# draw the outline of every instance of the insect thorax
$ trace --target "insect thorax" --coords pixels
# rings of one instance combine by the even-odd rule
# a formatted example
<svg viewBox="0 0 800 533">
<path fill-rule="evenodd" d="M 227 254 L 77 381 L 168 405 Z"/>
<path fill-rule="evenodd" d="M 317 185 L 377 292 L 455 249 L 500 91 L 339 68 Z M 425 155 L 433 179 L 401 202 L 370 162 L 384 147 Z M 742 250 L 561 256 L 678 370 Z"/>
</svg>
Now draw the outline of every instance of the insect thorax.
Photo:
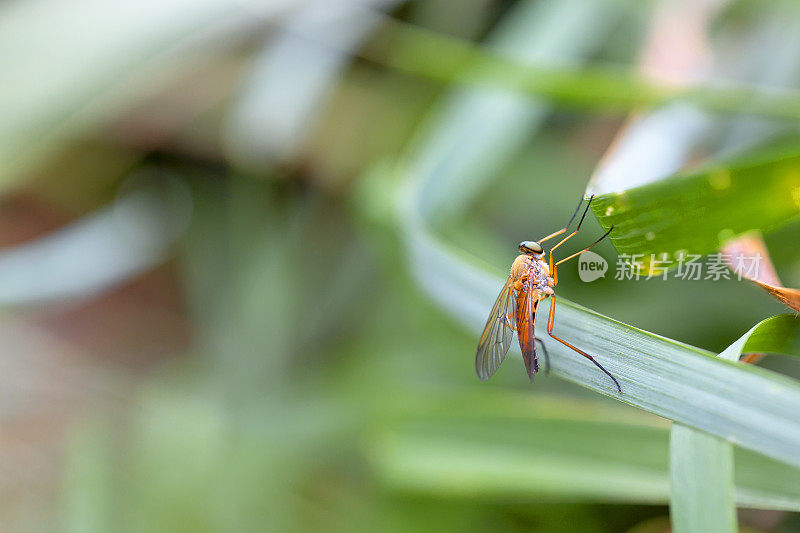
<svg viewBox="0 0 800 533">
<path fill-rule="evenodd" d="M 525 279 L 527 282 L 532 284 L 534 289 L 543 290 L 547 287 L 548 273 L 547 265 L 539 258 L 532 255 L 522 254 L 517 257 L 512 265 L 510 275 L 514 281 Z"/>
</svg>

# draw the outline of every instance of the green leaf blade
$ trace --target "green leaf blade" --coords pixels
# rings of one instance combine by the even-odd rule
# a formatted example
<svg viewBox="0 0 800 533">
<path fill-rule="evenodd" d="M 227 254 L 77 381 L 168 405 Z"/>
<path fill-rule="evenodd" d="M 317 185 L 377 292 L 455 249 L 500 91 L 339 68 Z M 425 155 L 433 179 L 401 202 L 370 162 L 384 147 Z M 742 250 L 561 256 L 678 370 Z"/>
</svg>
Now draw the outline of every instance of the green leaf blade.
<svg viewBox="0 0 800 533">
<path fill-rule="evenodd" d="M 790 313 L 769 317 L 758 324 L 749 334 L 742 348 L 740 353 L 772 353 L 800 357 L 800 316 Z"/>
<path fill-rule="evenodd" d="M 673 530 L 677 533 L 689 533 L 699 531 L 714 533 L 737 532 L 734 496 L 734 471 L 733 450 L 732 445 L 718 438 L 675 423 L 672 429 L 670 439 L 670 476 L 672 489 L 670 507 Z"/>
<path fill-rule="evenodd" d="M 606 112 L 610 110 L 619 112 L 632 111 L 642 107 L 653 107 L 680 100 L 710 111 L 721 112 L 751 113 L 775 118 L 794 119 L 800 116 L 800 95 L 793 91 L 769 91 L 759 87 L 720 83 L 681 88 L 664 85 L 614 66 L 596 64 L 589 68 L 579 69 L 550 64 L 522 62 L 502 56 L 489 48 L 413 26 L 394 21 L 385 27 L 373 50 L 367 50 L 364 54 L 366 58 L 406 73 L 446 83 L 457 82 L 486 88 L 507 90 L 522 94 L 547 98 L 552 103 L 567 107 Z"/>
<path fill-rule="evenodd" d="M 591 206 L 601 225 L 607 229 L 614 225 L 610 240 L 620 254 L 639 255 L 643 272 L 651 272 L 653 258 L 675 262 L 684 254 L 706 254 L 718 250 L 730 238 L 754 229 L 767 230 L 786 222 L 800 214 L 800 149 L 796 140 L 787 146 L 786 142 L 762 148 L 745 157 L 690 174 L 677 176 L 624 191 L 596 196 Z"/>
<path fill-rule="evenodd" d="M 415 401 L 399 401 L 386 411 L 391 414 L 364 437 L 364 449 L 380 479 L 394 489 L 458 498 L 566 499 L 571 501 L 630 502 L 645 504 L 666 504 L 670 499 L 669 448 L 670 427 L 666 421 L 608 403 L 500 390 L 482 387 L 415 390 Z M 800 470 L 746 450 L 736 449 L 736 504 L 745 507 L 800 510 Z"/>
<path fill-rule="evenodd" d="M 670 438 L 671 514 L 674 530 L 678 532 L 707 531 L 731 532 L 737 530 L 734 499 L 733 446 L 722 439 L 676 423 L 672 429 Z M 753 351 L 779 351 L 792 343 L 800 341 L 800 323 L 795 315 L 785 314 L 767 319 L 757 324 L 719 355 L 719 359 L 737 362 L 746 346 Z M 750 401 L 746 398 L 742 403 Z"/>
</svg>

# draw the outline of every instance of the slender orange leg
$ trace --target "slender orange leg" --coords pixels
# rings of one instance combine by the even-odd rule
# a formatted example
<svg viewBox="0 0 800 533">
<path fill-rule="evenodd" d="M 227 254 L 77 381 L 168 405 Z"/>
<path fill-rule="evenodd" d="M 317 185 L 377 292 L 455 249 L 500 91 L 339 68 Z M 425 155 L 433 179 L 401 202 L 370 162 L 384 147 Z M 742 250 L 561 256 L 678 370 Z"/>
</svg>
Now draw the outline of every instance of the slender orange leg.
<svg viewBox="0 0 800 533">
<path fill-rule="evenodd" d="M 612 379 L 617 388 L 619 393 L 622 394 L 621 388 L 615 377 L 611 374 L 599 363 L 590 355 L 569 343 L 558 337 L 552 333 L 554 322 L 555 302 L 556 296 L 551 294 L 551 302 L 549 318 L 548 317 L 547 333 L 553 338 L 559 342 L 575 351 L 588 359 L 601 370 Z"/>
<path fill-rule="evenodd" d="M 565 227 L 537 241 L 540 244 L 552 238 L 562 234 L 567 231 L 568 228 L 574 220 L 577 215 L 584 200 L 582 196 L 581 201 L 580 201 L 568 223 Z M 590 199 L 591 202 L 593 195 Z"/>
<path fill-rule="evenodd" d="M 557 266 L 562 263 L 588 250 L 598 243 L 609 234 L 613 230 L 613 226 L 602 236 L 590 246 L 555 263 L 553 261 L 553 252 L 578 232 L 587 213 L 594 196 L 590 196 L 583 214 L 575 230 L 570 234 L 564 238 L 549 250 L 549 268 L 550 272 L 553 277 L 553 285 L 558 284 Z M 620 394 L 622 393 L 621 387 L 615 377 L 611 374 L 589 354 L 553 334 L 553 330 L 555 313 L 555 302 L 556 298 L 555 294 L 551 294 L 551 304 L 547 327 L 547 332 L 549 336 L 588 359 L 608 376 L 612 379 Z M 540 242 L 563 233 L 568 229 L 569 224 L 565 228 L 539 241 Z M 577 214 L 577 209 L 570 220 L 570 224 Z"/>
<path fill-rule="evenodd" d="M 587 203 L 586 207 L 576 228 L 573 232 L 559 242 L 549 250 L 549 270 L 553 278 L 554 285 L 558 284 L 557 266 L 553 262 L 553 252 L 568 240 L 578 233 L 587 213 L 594 196 L 592 195 Z"/>
<path fill-rule="evenodd" d="M 549 376 L 550 368 L 550 363 L 549 354 L 547 350 L 543 340 L 535 336 L 534 342 L 539 342 L 545 359 L 545 374 Z"/>
<path fill-rule="evenodd" d="M 613 224 L 609 229 L 609 230 L 593 243 L 591 245 L 584 249 L 571 255 L 556 262 L 554 266 L 556 267 L 561 264 L 568 260 L 573 258 L 590 249 L 601 241 L 610 234 L 610 233 L 614 228 Z"/>
</svg>

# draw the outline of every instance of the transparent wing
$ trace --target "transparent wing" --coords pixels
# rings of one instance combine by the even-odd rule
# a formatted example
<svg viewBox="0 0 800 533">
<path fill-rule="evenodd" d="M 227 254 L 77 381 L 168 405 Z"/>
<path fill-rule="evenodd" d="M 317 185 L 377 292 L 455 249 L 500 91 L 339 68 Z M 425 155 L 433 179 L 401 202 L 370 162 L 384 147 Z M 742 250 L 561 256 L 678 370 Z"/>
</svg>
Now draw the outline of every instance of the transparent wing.
<svg viewBox="0 0 800 533">
<path fill-rule="evenodd" d="M 480 339 L 477 350 L 475 362 L 476 374 L 480 380 L 486 381 L 495 373 L 504 359 L 513 339 L 516 310 L 516 298 L 515 292 L 512 288 L 512 280 L 509 278 L 499 295 L 492 309 Z"/>
</svg>

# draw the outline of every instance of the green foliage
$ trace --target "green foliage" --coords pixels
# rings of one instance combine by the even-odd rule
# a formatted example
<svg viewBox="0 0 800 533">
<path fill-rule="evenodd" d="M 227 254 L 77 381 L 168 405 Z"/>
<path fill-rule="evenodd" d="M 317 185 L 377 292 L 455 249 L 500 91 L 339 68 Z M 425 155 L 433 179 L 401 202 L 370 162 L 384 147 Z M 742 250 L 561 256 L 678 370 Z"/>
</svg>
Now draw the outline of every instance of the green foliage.
<svg viewBox="0 0 800 533">
<path fill-rule="evenodd" d="M 796 356 L 800 355 L 800 317 L 795 314 L 784 314 L 768 318 L 758 324 L 748 333 L 746 341 L 741 353 L 770 353 Z"/>
<path fill-rule="evenodd" d="M 734 460 L 732 445 L 720 439 L 676 423 L 672 429 L 670 439 L 671 505 L 671 518 L 673 530 L 679 533 L 697 531 L 720 532 L 737 532 L 735 505 L 733 491 Z"/>
<path fill-rule="evenodd" d="M 736 531 L 733 475 L 734 477 L 733 445 L 723 440 L 679 424 L 674 424 L 670 435 L 671 511 L 673 529 L 677 531 Z M 759 323 L 718 356 L 723 359 L 737 361 L 745 349 L 752 352 L 785 352 L 787 345 L 797 346 L 800 330 L 798 316 L 786 314 L 773 317 Z"/>
<path fill-rule="evenodd" d="M 255 169 L 233 170 L 223 117 L 247 78 L 259 23 L 272 32 L 281 27 L 270 18 L 290 4 L 284 1 L 122 2 L 124 10 L 96 0 L 20 2 L 0 22 L 0 42 L 22 47 L 4 71 L 14 82 L 0 87 L 0 191 L 11 190 L 81 139 L 126 146 L 123 168 L 160 150 L 147 167 L 177 173 L 191 186 L 194 202 L 192 226 L 176 248 L 170 269 L 183 296 L 192 342 L 185 354 L 126 378 L 136 383 L 132 398 L 101 397 L 110 412 L 78 422 L 66 447 L 58 519 L 65 531 L 386 531 L 543 530 L 614 531 L 663 527 L 669 503 L 675 531 L 735 529 L 734 506 L 783 511 L 800 511 L 800 386 L 795 358 L 800 354 L 800 319 L 780 312 L 769 297 L 737 282 L 698 285 L 698 291 L 672 281 L 581 284 L 569 263 L 561 271 L 554 331 L 594 356 L 622 383 L 622 395 L 593 364 L 546 337 L 547 305 L 540 310 L 537 333 L 545 340 L 553 367 L 529 385 L 516 349 L 489 384 L 477 383 L 471 363 L 477 339 L 519 241 L 548 233 L 565 223 L 615 125 L 577 115 L 580 110 L 617 114 L 678 101 L 726 118 L 746 114 L 792 121 L 800 117 L 800 96 L 796 91 L 770 92 L 748 85 L 664 86 L 611 63 L 636 60 L 649 10 L 636 2 L 575 0 L 498 3 L 499 22 L 488 16 L 465 20 L 467 9 L 444 9 L 453 28 L 492 28 L 479 45 L 421 28 L 437 23 L 423 14 L 450 4 L 420 3 L 396 14 L 421 25 L 388 19 L 358 54 L 370 62 L 347 59 L 341 78 L 327 87 L 317 130 L 298 152 Z M 796 273 L 800 152 L 792 139 L 638 188 L 600 196 L 569 253 L 589 244 L 613 223 L 612 243 L 621 254 L 710 253 L 735 234 L 760 228 L 777 250 L 778 268 Z M 153 94 L 161 94 L 154 128 L 137 140 L 137 122 L 125 114 Z M 737 362 L 742 350 L 790 355 L 758 367 Z M 217 88 L 202 107 L 183 106 L 208 87 Z M 410 142 L 396 130 L 419 124 Z M 108 177 L 103 165 L 94 161 L 92 176 Z M 40 57 L 55 57 L 41 69 L 31 69 Z M 109 123 L 132 136 L 108 134 Z M 104 24 L 85 24 L 90 12 Z M 596 249 L 611 254 L 609 242 Z"/>
<path fill-rule="evenodd" d="M 668 442 L 670 429 L 663 421 L 611 405 L 588 400 L 568 400 L 519 392 L 489 390 L 441 390 L 418 394 L 415 403 L 394 406 L 395 415 L 372 431 L 366 445 L 367 454 L 387 483 L 404 489 L 465 498 L 570 499 L 648 503 L 666 503 L 669 498 Z M 740 449 L 736 453 L 736 496 L 739 504 L 749 507 L 782 508 L 793 510 L 800 508 L 800 470 Z"/>
<path fill-rule="evenodd" d="M 557 332 L 594 356 L 622 383 L 623 395 L 617 395 L 609 380 L 591 364 L 560 345 L 548 345 L 555 374 L 676 422 L 671 441 L 674 528 L 683 531 L 697 531 L 710 524 L 715 531 L 735 531 L 733 442 L 798 467 L 796 414 L 800 408 L 800 387 L 796 382 L 752 367 L 711 358 L 709 354 L 617 322 L 559 298 Z M 592 207 L 606 229 L 615 223 L 614 245 L 622 252 L 683 251 L 702 254 L 717 250 L 724 240 L 750 229 L 768 229 L 797 215 L 797 207 L 793 193 L 798 187 L 792 152 L 763 150 L 743 162 L 719 165 L 710 170 L 597 199 Z M 464 131 L 457 112 L 472 113 L 464 98 L 456 97 L 417 155 L 412 153 L 399 171 L 410 176 L 399 212 L 415 276 L 434 299 L 458 319 L 478 331 L 502 280 L 485 276 L 439 238 L 433 229 L 442 214 L 453 217 L 457 211 L 435 202 L 442 183 L 458 183 L 457 207 L 466 202 L 459 197 L 478 191 L 490 171 L 485 164 L 462 175 L 446 150 L 448 132 L 459 126 L 458 135 L 475 147 L 465 157 L 479 162 L 487 154 L 480 143 L 491 146 L 497 133 L 490 127 L 496 117 L 471 115 L 470 129 Z M 524 440 L 515 436 L 521 430 L 501 429 L 485 422 L 489 429 L 477 433 L 472 448 L 449 442 L 434 438 L 426 444 L 417 436 L 384 435 L 376 446 L 388 466 L 386 476 L 395 483 L 448 492 L 461 490 L 472 494 L 480 487 L 520 487 L 526 479 L 561 494 L 570 490 L 586 496 L 613 476 L 606 467 L 615 463 L 613 471 L 634 469 L 635 455 L 598 438 L 600 449 L 622 451 L 618 457 L 601 456 L 593 468 L 578 458 L 565 456 L 562 445 L 553 444 L 554 456 L 539 448 L 527 464 L 508 444 Z M 794 345 L 797 333 L 780 320 L 764 326 L 764 336 L 774 345 Z M 503 432 L 505 449 L 494 456 L 479 444 L 490 435 Z M 658 484 L 627 486 L 647 498 L 658 492 Z M 448 482 L 425 484 L 425 471 L 438 470 Z M 545 441 L 549 437 L 547 422 L 540 422 L 532 432 Z M 611 485 L 619 489 L 636 478 L 631 474 Z M 549 477 L 547 467 L 556 464 L 562 478 Z M 443 422 L 417 429 L 417 435 L 429 433 Z M 472 288 L 469 297 L 452 297 L 467 286 Z M 577 442 L 595 442 L 585 435 L 575 435 Z M 604 497 L 613 498 L 613 492 L 606 488 Z M 538 325 L 545 323 L 547 317 L 539 316 Z M 454 426 L 447 433 L 460 434 Z"/>
<path fill-rule="evenodd" d="M 678 88 L 661 85 L 633 75 L 622 69 L 595 64 L 583 69 L 536 65 L 516 60 L 505 55 L 467 42 L 393 21 L 384 31 L 374 50 L 367 53 L 367 57 L 401 71 L 449 83 L 455 82 L 492 89 L 501 89 L 548 99 L 553 104 L 574 108 L 608 111 L 631 111 L 643 106 L 654 107 L 676 101 L 684 101 L 710 111 L 748 113 L 783 119 L 795 119 L 800 117 L 800 94 L 792 92 L 770 93 L 758 88 L 723 84 Z"/>
<path fill-rule="evenodd" d="M 649 185 L 596 197 L 592 204 L 593 211 L 604 228 L 615 227 L 610 239 L 620 254 L 640 255 L 637 260 L 645 273 L 651 270 L 651 258 L 675 262 L 685 254 L 707 254 L 718 250 L 728 239 L 754 229 L 767 231 L 796 217 L 800 211 L 800 152 L 795 141 L 784 140 L 754 150 L 750 153 L 728 161 L 720 161 L 701 170 L 665 179 Z"/>
</svg>

